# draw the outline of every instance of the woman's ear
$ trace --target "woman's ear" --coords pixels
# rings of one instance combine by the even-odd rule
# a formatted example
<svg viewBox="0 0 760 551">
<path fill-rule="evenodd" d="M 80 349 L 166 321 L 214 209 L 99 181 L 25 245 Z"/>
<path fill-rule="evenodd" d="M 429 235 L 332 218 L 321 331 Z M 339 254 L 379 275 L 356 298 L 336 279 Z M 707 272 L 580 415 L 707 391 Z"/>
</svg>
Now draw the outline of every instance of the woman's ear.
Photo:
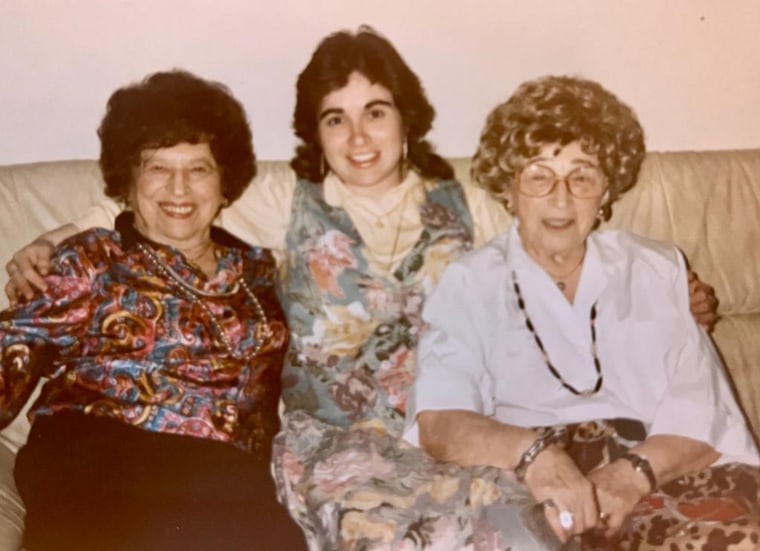
<svg viewBox="0 0 760 551">
<path fill-rule="evenodd" d="M 502 202 L 505 206 L 507 210 L 510 214 L 514 215 L 515 207 L 515 199 L 513 189 L 513 184 L 511 181 L 498 195 L 498 197 Z"/>
</svg>

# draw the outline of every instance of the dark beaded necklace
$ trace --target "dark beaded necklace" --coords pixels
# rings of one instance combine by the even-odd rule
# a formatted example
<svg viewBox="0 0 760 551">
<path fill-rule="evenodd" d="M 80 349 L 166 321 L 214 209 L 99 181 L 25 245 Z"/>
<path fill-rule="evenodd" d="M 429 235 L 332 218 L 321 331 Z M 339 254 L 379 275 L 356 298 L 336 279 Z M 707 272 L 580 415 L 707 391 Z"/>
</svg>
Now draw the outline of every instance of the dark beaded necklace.
<svg viewBox="0 0 760 551">
<path fill-rule="evenodd" d="M 526 326 L 533 336 L 536 344 L 541 352 L 550 372 L 561 384 L 566 389 L 575 395 L 584 396 L 590 396 L 599 392 L 603 384 L 603 377 L 600 362 L 597 353 L 595 322 L 597 314 L 596 301 L 592 306 L 590 312 L 591 351 L 593 356 L 594 364 L 597 375 L 597 379 L 593 388 L 580 391 L 565 381 L 563 377 L 551 362 L 542 341 L 535 330 L 534 326 L 525 308 L 525 303 L 520 290 L 515 271 L 512 271 L 513 286 L 517 297 L 518 306 L 523 314 Z"/>
</svg>

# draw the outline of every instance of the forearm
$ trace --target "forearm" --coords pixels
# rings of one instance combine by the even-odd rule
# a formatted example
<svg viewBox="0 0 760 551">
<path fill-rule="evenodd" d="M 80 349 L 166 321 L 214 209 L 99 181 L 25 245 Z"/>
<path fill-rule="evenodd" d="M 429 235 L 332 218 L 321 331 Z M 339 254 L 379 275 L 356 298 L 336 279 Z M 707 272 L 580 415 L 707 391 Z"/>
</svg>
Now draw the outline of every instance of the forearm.
<svg viewBox="0 0 760 551">
<path fill-rule="evenodd" d="M 505 469 L 513 469 L 518 463 L 522 455 L 537 438 L 537 434 L 529 429 L 505 424 L 475 412 L 460 410 L 447 410 L 435 411 L 427 410 L 417 416 L 420 432 L 420 445 L 436 459 L 466 466 L 479 465 L 490 465 Z"/>
<path fill-rule="evenodd" d="M 73 223 L 68 223 L 49 231 L 41 235 L 37 238 L 37 241 L 46 241 L 55 247 L 61 243 L 64 240 L 82 231 L 78 226 Z"/>
<path fill-rule="evenodd" d="M 686 474 L 698 471 L 714 463 L 721 456 L 713 447 L 703 442 L 682 436 L 664 435 L 652 435 L 647 440 L 631 449 L 630 452 L 643 456 L 649 461 L 658 486 L 661 486 Z M 643 475 L 637 473 L 640 479 Z"/>
</svg>

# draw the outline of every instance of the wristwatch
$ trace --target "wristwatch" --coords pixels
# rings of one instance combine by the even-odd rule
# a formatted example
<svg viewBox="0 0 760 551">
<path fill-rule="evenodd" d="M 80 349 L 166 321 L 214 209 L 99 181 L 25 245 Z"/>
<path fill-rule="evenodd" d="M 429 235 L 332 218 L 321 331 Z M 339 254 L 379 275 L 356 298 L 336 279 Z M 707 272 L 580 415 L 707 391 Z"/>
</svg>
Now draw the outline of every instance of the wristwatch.
<svg viewBox="0 0 760 551">
<path fill-rule="evenodd" d="M 647 479 L 650 485 L 650 492 L 655 490 L 657 486 L 656 477 L 649 461 L 645 456 L 631 452 L 627 452 L 619 458 L 621 459 L 629 461 L 636 471 L 643 474 Z"/>
</svg>

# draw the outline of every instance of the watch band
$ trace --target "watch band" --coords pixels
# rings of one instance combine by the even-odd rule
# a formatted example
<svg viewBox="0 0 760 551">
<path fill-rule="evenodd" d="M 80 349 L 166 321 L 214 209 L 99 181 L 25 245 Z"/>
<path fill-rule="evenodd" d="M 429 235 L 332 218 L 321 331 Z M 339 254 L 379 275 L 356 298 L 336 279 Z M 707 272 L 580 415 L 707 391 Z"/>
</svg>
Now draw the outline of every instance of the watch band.
<svg viewBox="0 0 760 551">
<path fill-rule="evenodd" d="M 564 427 L 558 429 L 550 428 L 540 433 L 536 439 L 522 455 L 518 463 L 513 471 L 519 482 L 524 482 L 527 469 L 533 462 L 540 453 L 552 444 L 564 441 L 567 435 L 567 429 Z"/>
<path fill-rule="evenodd" d="M 650 485 L 650 492 L 655 490 L 657 487 L 656 477 L 649 461 L 645 456 L 631 452 L 627 452 L 619 458 L 629 461 L 636 471 L 645 475 Z"/>
</svg>

